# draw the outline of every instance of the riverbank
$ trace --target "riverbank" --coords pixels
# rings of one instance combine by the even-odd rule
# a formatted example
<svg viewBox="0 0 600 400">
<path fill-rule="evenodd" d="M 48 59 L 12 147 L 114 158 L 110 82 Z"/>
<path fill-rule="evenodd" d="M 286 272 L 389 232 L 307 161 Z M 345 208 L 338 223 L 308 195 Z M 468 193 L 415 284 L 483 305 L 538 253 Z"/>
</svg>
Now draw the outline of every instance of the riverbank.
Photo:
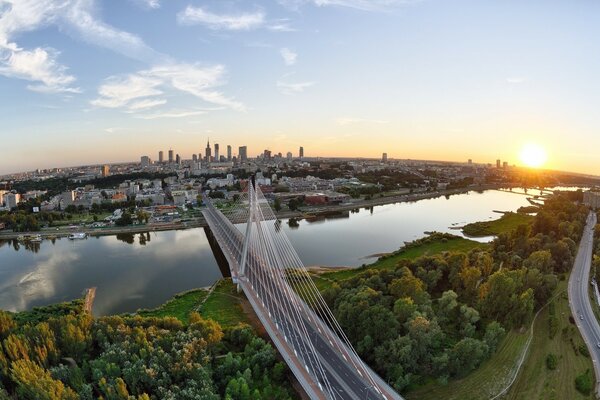
<svg viewBox="0 0 600 400">
<path fill-rule="evenodd" d="M 500 189 L 499 185 L 479 185 L 481 186 L 431 192 L 383 196 L 365 200 L 353 200 L 347 203 L 315 207 L 305 206 L 301 210 L 293 211 L 288 210 L 277 212 L 276 216 L 280 219 L 294 218 L 299 219 L 310 218 L 335 213 L 390 204 L 416 201 L 466 193 L 472 191 L 483 191 Z M 116 226 L 100 228 L 92 228 L 80 226 L 76 227 L 53 227 L 34 232 L 24 232 L 0 231 L 0 240 L 7 240 L 16 239 L 24 235 L 39 235 L 44 239 L 66 237 L 75 232 L 81 232 L 91 236 L 100 236 L 122 234 L 132 234 L 159 231 L 179 230 L 203 227 L 208 225 L 202 216 L 194 219 L 179 222 L 135 225 L 120 227 Z"/>
</svg>

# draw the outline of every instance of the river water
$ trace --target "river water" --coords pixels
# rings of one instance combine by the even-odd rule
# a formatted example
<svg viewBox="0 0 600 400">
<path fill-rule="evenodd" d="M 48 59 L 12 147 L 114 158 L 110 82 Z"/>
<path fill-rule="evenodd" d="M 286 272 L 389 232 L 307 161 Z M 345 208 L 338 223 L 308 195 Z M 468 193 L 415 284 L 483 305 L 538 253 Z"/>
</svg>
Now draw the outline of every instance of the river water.
<svg viewBox="0 0 600 400">
<path fill-rule="evenodd" d="M 97 290 L 93 311 L 95 315 L 106 315 L 156 307 L 177 293 L 194 288 L 209 286 L 222 276 L 204 231 L 200 229 L 98 237 L 72 241 L 59 239 L 25 247 L 15 241 L 0 241 L 0 309 L 16 311 L 72 299 L 80 296 L 85 288 L 95 286 Z M 470 222 L 494 219 L 501 216 L 493 210 L 511 211 L 528 204 L 526 197 L 520 194 L 496 191 L 487 191 L 482 193 L 475 192 L 408 203 L 399 203 L 358 210 L 316 220 L 283 221 L 282 225 L 305 265 L 356 266 L 374 261 L 376 254 L 397 250 L 404 242 L 424 236 L 426 231 L 439 231 L 460 234 L 460 230 L 450 229 Z"/>
</svg>

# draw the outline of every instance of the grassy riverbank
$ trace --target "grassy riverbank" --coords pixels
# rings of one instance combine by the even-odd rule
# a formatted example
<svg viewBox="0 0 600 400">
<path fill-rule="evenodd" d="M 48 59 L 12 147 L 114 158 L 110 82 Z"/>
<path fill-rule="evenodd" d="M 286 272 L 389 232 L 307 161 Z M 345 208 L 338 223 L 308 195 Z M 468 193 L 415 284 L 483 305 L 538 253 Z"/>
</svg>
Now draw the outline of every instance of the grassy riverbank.
<svg viewBox="0 0 600 400">
<path fill-rule="evenodd" d="M 515 229 L 520 225 L 532 223 L 534 217 L 528 214 L 508 212 L 502 215 L 502 217 L 498 219 L 490 221 L 475 222 L 466 225 L 461 229 L 466 236 L 477 237 L 497 235 L 503 232 L 508 232 Z"/>
<path fill-rule="evenodd" d="M 204 289 L 195 289 L 183 293 L 177 294 L 171 299 L 162 305 L 152 310 L 139 310 L 137 314 L 144 317 L 156 317 L 160 318 L 168 316 L 175 317 L 184 323 L 188 323 L 189 315 L 192 311 L 196 311 L 199 306 L 208 294 L 208 290 Z"/>
<path fill-rule="evenodd" d="M 374 263 L 358 268 L 335 271 L 316 274 L 313 273 L 313 278 L 318 288 L 322 291 L 336 281 L 352 278 L 368 269 L 393 269 L 400 260 L 407 259 L 414 259 L 422 256 L 438 254 L 449 251 L 468 252 L 473 249 L 487 249 L 489 245 L 450 234 L 434 233 L 433 234 L 409 243 L 395 252 L 382 256 Z"/>
<path fill-rule="evenodd" d="M 236 287 L 230 278 L 226 278 L 219 281 L 215 287 L 198 310 L 202 316 L 217 321 L 221 326 L 226 327 L 234 326 L 240 323 L 250 323 L 250 317 L 244 311 L 243 303 L 246 299 L 243 293 L 238 293 Z"/>
</svg>

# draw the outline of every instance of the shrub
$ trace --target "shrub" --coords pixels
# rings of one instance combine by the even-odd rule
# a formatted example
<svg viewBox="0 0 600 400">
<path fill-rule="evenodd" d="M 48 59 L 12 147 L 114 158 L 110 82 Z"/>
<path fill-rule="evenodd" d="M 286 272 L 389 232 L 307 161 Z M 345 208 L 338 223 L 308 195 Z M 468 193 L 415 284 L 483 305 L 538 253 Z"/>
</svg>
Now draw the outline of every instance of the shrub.
<svg viewBox="0 0 600 400">
<path fill-rule="evenodd" d="M 585 395 L 589 395 L 592 391 L 593 387 L 593 379 L 589 368 L 586 372 L 576 377 L 575 382 L 576 389 L 581 393 Z"/>
<path fill-rule="evenodd" d="M 546 365 L 549 370 L 555 370 L 557 366 L 557 362 L 558 360 L 556 355 L 551 353 L 547 355 L 546 361 Z"/>
</svg>

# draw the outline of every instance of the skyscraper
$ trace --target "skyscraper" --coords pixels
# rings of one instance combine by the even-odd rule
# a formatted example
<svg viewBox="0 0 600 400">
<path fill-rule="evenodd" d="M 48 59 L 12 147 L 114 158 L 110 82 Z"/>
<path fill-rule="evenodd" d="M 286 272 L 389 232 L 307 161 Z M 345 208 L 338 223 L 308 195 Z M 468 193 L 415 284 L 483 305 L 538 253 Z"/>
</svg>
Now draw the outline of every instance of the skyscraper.
<svg viewBox="0 0 600 400">
<path fill-rule="evenodd" d="M 163 163 L 164 161 L 164 155 L 163 151 L 159 151 L 158 155 L 158 159 L 159 163 Z"/>
<path fill-rule="evenodd" d="M 227 161 L 231 161 L 232 159 L 232 149 L 231 145 L 227 145 Z"/>
<path fill-rule="evenodd" d="M 210 144 L 208 139 L 207 144 L 205 151 L 205 161 L 208 162 L 206 163 L 211 162 L 211 149 Z"/>
<path fill-rule="evenodd" d="M 199 157 L 195 154 L 193 154 L 192 156 L 192 160 L 195 164 L 197 162 L 198 158 Z"/>
<path fill-rule="evenodd" d="M 214 159 L 217 163 L 219 160 L 219 144 L 215 143 L 214 148 Z"/>
<path fill-rule="evenodd" d="M 110 169 L 109 165 L 103 165 L 102 168 L 102 176 L 105 177 L 109 176 L 110 174 Z"/>
<path fill-rule="evenodd" d="M 502 160 L 498 159 L 496 161 L 496 168 L 500 169 L 501 167 L 501 161 Z"/>
<path fill-rule="evenodd" d="M 304 156 L 304 150 L 302 146 L 300 147 L 299 148 L 299 157 L 301 160 Z"/>
<path fill-rule="evenodd" d="M 382 161 L 383 163 L 387 163 L 387 153 L 383 153 L 382 156 Z"/>
<path fill-rule="evenodd" d="M 271 158 L 271 151 L 267 149 L 265 149 L 263 154 L 263 158 L 266 160 L 270 160 Z"/>
<path fill-rule="evenodd" d="M 181 162 L 181 158 L 179 154 L 177 154 L 176 157 L 176 164 L 179 164 L 180 166 Z"/>
<path fill-rule="evenodd" d="M 149 156 L 141 156 L 141 166 L 144 167 L 149 167 L 151 163 L 151 160 Z"/>
<path fill-rule="evenodd" d="M 172 149 L 170 149 L 168 153 L 168 159 L 169 163 L 173 163 L 174 159 L 174 153 Z"/>
<path fill-rule="evenodd" d="M 290 161 L 292 161 L 292 156 L 293 158 L 292 152 L 287 152 L 286 157 L 287 155 L 287 160 Z"/>
<path fill-rule="evenodd" d="M 240 162 L 248 161 L 247 160 L 247 146 L 240 146 L 239 149 L 238 155 Z"/>
</svg>

